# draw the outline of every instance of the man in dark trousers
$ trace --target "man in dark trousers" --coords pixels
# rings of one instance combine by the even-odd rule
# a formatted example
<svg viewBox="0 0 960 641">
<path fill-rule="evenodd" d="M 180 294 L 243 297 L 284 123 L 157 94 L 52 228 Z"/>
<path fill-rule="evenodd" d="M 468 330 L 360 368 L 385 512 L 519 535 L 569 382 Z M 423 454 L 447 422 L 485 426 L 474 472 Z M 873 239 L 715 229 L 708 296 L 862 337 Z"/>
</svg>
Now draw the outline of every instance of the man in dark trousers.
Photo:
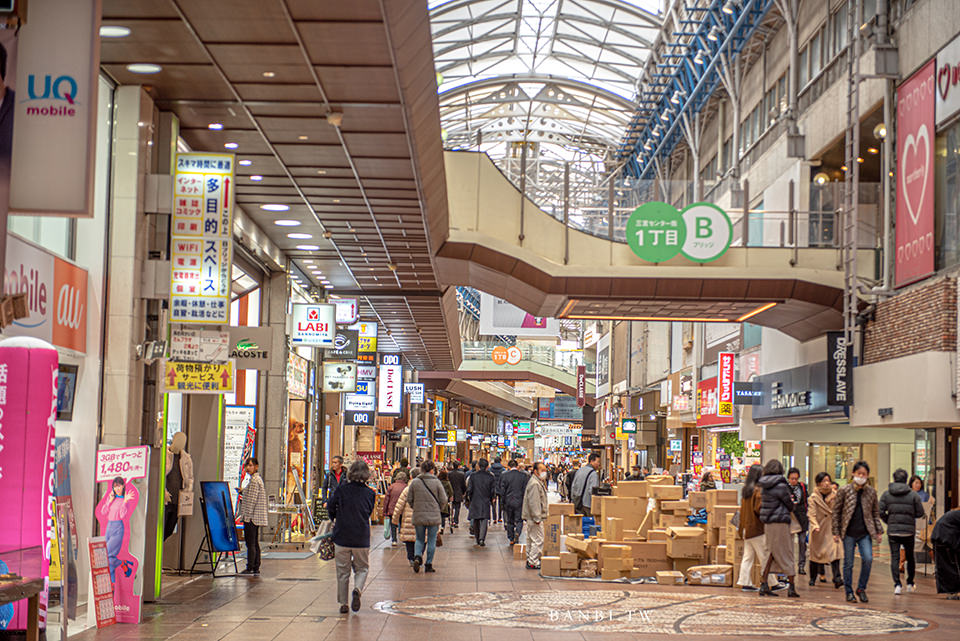
<svg viewBox="0 0 960 641">
<path fill-rule="evenodd" d="M 447 476 L 452 488 L 452 502 L 451 531 L 459 526 L 459 518 L 461 506 L 466 489 L 466 478 L 464 472 L 461 470 L 458 462 L 453 461 Z"/>
<path fill-rule="evenodd" d="M 505 523 L 506 534 L 511 544 L 518 543 L 523 526 L 522 515 L 522 510 L 525 491 L 530 478 L 528 474 L 518 469 L 518 463 L 516 459 L 511 459 L 508 464 L 508 470 L 501 477 L 498 485 L 500 498 L 503 502 L 502 513 Z"/>
<path fill-rule="evenodd" d="M 325 506 L 332 496 L 334 491 L 341 485 L 347 482 L 347 473 L 343 466 L 343 458 L 338 455 L 331 458 L 331 466 L 324 478 L 321 488 L 321 499 Z"/>
<path fill-rule="evenodd" d="M 493 475 L 488 469 L 488 460 L 481 458 L 478 462 L 478 470 L 471 475 L 467 483 L 466 502 L 469 509 L 468 515 L 472 525 L 471 532 L 476 538 L 477 546 L 485 547 L 485 539 L 491 511 L 491 504 L 496 491 L 497 481 Z"/>
<path fill-rule="evenodd" d="M 496 481 L 496 490 L 493 497 L 491 505 L 492 511 L 492 519 L 494 523 L 502 521 L 502 502 L 499 495 L 499 481 L 506 468 L 502 465 L 500 457 L 496 457 L 493 464 L 489 466 L 489 470 L 493 475 Z"/>
<path fill-rule="evenodd" d="M 802 575 L 806 574 L 805 570 L 807 547 L 807 538 L 809 526 L 808 509 L 808 493 L 807 486 L 799 480 L 800 472 L 798 468 L 792 466 L 788 471 L 787 478 L 795 508 L 794 514 L 801 528 L 800 532 L 796 534 L 798 541 L 798 574 Z"/>
</svg>

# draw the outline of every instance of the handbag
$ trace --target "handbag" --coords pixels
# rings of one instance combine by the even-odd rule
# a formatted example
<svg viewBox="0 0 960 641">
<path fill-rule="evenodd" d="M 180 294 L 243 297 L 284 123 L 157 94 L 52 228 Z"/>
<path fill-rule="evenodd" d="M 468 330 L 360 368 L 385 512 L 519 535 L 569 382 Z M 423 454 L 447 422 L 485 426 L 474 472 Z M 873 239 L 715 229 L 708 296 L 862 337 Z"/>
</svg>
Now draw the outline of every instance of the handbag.
<svg viewBox="0 0 960 641">
<path fill-rule="evenodd" d="M 316 535 L 310 541 L 310 548 L 313 553 L 318 554 L 322 560 L 332 560 L 335 555 L 335 547 L 332 539 L 333 533 L 333 523 L 329 520 L 324 520 L 319 524 Z"/>
<path fill-rule="evenodd" d="M 443 507 L 440 502 L 438 498 L 424 481 L 420 480 L 423 485 L 435 500 L 442 513 L 443 513 Z M 440 548 L 443 544 L 442 533 L 442 528 L 438 528 L 438 531 L 436 541 L 436 546 Z"/>
<path fill-rule="evenodd" d="M 443 546 L 443 542 L 442 529 L 438 529 L 435 545 L 439 547 Z"/>
<path fill-rule="evenodd" d="M 391 517 L 387 516 L 384 520 L 384 526 L 383 533 L 384 539 L 390 539 L 392 534 L 391 521 Z"/>
<path fill-rule="evenodd" d="M 799 522 L 795 514 L 791 512 L 790 534 L 797 534 L 803 531 L 802 527 Z"/>
</svg>

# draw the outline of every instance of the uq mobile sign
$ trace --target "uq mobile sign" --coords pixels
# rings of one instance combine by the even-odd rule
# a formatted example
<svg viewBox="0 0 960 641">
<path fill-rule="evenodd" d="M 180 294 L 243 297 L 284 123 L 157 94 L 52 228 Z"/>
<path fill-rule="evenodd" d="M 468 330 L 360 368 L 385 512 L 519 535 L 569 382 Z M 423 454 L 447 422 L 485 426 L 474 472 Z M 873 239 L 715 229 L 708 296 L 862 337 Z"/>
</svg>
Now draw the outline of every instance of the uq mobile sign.
<svg viewBox="0 0 960 641">
<path fill-rule="evenodd" d="M 726 252 L 730 245 L 733 235 L 732 223 L 725 211 L 710 203 L 693 203 L 680 212 L 670 204 L 654 201 L 640 206 L 631 214 L 626 226 L 626 239 L 633 252 L 644 261 L 655 263 L 666 262 L 680 253 L 689 260 L 704 263 L 716 260 Z"/>
</svg>

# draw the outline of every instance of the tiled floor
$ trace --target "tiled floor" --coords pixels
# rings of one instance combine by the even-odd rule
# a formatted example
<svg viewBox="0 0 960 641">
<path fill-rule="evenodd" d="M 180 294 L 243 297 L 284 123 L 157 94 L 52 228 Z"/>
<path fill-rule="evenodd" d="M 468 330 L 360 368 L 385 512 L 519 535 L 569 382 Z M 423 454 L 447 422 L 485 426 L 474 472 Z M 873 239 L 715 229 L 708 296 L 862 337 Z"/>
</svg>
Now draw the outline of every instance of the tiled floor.
<svg viewBox="0 0 960 641">
<path fill-rule="evenodd" d="M 194 578 L 166 593 L 160 603 L 145 606 L 145 622 L 139 626 L 117 625 L 100 631 L 88 630 L 70 638 L 81 640 L 260 640 L 319 641 L 323 639 L 373 641 L 377 639 L 417 641 L 427 632 L 460 641 L 571 640 L 599 639 L 606 641 L 692 636 L 699 639 L 813 637 L 854 634 L 859 639 L 960 640 L 960 604 L 936 595 L 932 577 L 918 577 L 919 593 L 893 597 L 888 565 L 875 562 L 870 585 L 871 603 L 847 607 L 841 590 L 800 584 L 802 599 L 765 599 L 729 588 L 658 586 L 543 579 L 513 559 L 501 526 L 493 526 L 485 548 L 474 548 L 464 529 L 447 536 L 435 559 L 436 575 L 414 574 L 407 564 L 403 547 L 392 548 L 380 538 L 381 528 L 374 528 L 375 546 L 371 553 L 371 571 L 360 613 L 339 616 L 333 563 L 316 560 L 264 560 L 261 578 Z"/>
</svg>

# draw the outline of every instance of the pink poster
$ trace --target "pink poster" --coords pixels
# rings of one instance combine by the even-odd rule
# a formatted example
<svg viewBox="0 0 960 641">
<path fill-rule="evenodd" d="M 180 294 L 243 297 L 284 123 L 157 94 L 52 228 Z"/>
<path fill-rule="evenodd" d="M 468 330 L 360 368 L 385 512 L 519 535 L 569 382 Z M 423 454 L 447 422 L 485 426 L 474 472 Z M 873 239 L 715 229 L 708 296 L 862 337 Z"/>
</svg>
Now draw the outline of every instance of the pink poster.
<svg viewBox="0 0 960 641">
<path fill-rule="evenodd" d="M 40 339 L 19 337 L 0 341 L 0 493 L 0 503 L 3 507 L 4 523 L 0 530 L 0 574 L 11 572 L 27 578 L 48 577 L 54 503 L 51 489 L 54 464 L 54 445 L 56 410 L 56 390 L 58 355 L 54 348 Z M 27 601 L 0 606 L 0 630 L 26 630 Z M 46 589 L 40 597 L 41 624 L 46 616 Z"/>
<path fill-rule="evenodd" d="M 896 240 L 895 285 L 899 287 L 916 281 L 934 272 L 934 137 L 935 101 L 934 84 L 935 60 L 931 61 L 900 86 L 897 91 Z"/>
<path fill-rule="evenodd" d="M 104 483 L 103 496 L 96 507 L 95 514 L 99 524 L 100 535 L 104 538 L 109 579 L 113 589 L 113 598 L 116 620 L 120 623 L 140 623 L 140 602 L 142 591 L 141 561 L 133 552 L 143 547 L 143 511 L 138 512 L 140 492 L 133 481 L 144 477 L 149 465 L 149 446 L 136 447 L 97 451 L 97 480 Z M 131 539 L 136 543 L 131 546 Z"/>
</svg>

